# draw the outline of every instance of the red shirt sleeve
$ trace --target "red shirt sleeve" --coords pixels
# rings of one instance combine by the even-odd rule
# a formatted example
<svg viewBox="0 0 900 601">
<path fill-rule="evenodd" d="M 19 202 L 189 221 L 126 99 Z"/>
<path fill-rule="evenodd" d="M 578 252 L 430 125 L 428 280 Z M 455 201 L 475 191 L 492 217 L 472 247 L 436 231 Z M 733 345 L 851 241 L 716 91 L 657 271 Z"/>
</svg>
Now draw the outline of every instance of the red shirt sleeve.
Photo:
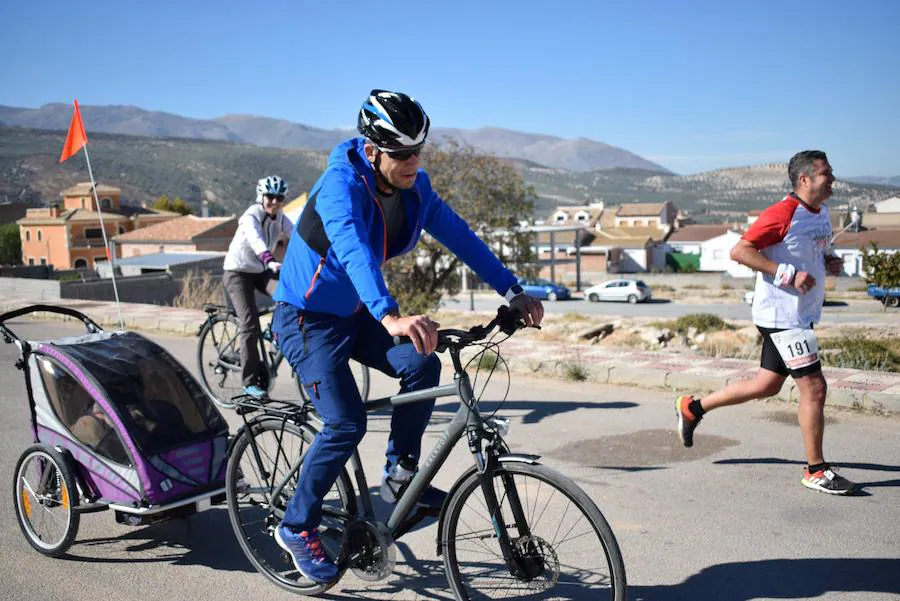
<svg viewBox="0 0 900 601">
<path fill-rule="evenodd" d="M 764 210 L 757 220 L 752 224 L 742 237 L 742 239 L 748 241 L 758 250 L 774 245 L 783 240 L 790 226 L 795 210 L 799 204 L 798 200 L 792 197 L 788 197 Z"/>
</svg>

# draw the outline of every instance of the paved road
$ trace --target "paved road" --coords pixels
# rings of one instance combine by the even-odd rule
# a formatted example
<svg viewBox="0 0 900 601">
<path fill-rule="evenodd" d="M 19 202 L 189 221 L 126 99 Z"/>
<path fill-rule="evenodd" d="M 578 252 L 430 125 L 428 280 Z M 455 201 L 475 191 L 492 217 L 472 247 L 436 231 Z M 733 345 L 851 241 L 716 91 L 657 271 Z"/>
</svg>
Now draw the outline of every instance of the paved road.
<svg viewBox="0 0 900 601">
<path fill-rule="evenodd" d="M 778 403 L 753 403 L 709 415 L 698 432 L 694 449 L 682 449 L 672 431 L 671 395 L 642 390 L 522 379 L 514 383 L 502 413 L 513 420 L 509 441 L 514 450 L 543 454 L 544 462 L 573 477 L 601 507 L 616 532 L 626 560 L 632 601 L 743 601 L 801 599 L 832 601 L 896 601 L 900 595 L 900 468 L 897 450 L 899 420 L 831 410 L 825 440 L 831 457 L 845 461 L 843 474 L 864 484 L 863 495 L 840 499 L 801 488 L 800 440 L 792 406 Z M 146 601 L 249 599 L 285 600 L 298 598 L 273 587 L 252 570 L 235 541 L 224 509 L 214 508 L 190 518 L 143 528 L 120 527 L 109 513 L 87 515 L 68 558 L 49 560 L 28 547 L 16 524 L 8 487 L 0 497 L 0 599 L 55 601 L 102 599 Z M 429 525 L 404 537 L 398 544 L 398 566 L 388 580 L 369 584 L 349 575 L 328 596 L 334 599 L 450 599 L 441 564 L 434 551 L 435 526 Z M 29 442 L 22 374 L 13 368 L 14 347 L 0 344 L 0 484 L 10 486 L 15 460 Z M 388 423 L 385 417 L 374 416 L 362 446 L 367 468 L 374 475 L 380 467 Z M 76 332 L 69 324 L 25 322 L 14 328 L 27 337 L 59 336 Z M 193 338 L 152 336 L 193 369 Z M 472 460 L 465 449 L 455 450 L 437 481 L 447 487 Z M 441 401 L 425 443 L 430 446 L 455 406 Z M 389 390 L 387 380 L 377 377 L 374 388 L 378 395 Z M 281 379 L 279 391 L 290 391 L 289 378 Z"/>
<path fill-rule="evenodd" d="M 594 303 L 579 299 L 567 300 L 569 301 L 544 302 L 545 310 L 552 313 L 561 313 L 574 312 L 589 315 L 604 315 L 612 317 L 656 317 L 668 319 L 694 313 L 713 313 L 725 319 L 750 321 L 751 317 L 750 305 L 738 302 L 701 304 L 659 299 L 651 302 L 632 305 L 626 303 L 604 302 Z M 900 311 L 893 309 L 886 312 L 876 302 L 857 301 L 833 301 L 824 307 L 822 321 L 824 325 L 843 323 L 882 323 L 888 325 L 900 323 Z M 490 311 L 496 308 L 500 301 L 499 297 L 487 293 L 474 296 L 474 308 L 478 311 Z M 462 295 L 444 301 L 443 306 L 449 309 L 460 310 L 469 310 L 471 303 L 469 297 Z"/>
</svg>

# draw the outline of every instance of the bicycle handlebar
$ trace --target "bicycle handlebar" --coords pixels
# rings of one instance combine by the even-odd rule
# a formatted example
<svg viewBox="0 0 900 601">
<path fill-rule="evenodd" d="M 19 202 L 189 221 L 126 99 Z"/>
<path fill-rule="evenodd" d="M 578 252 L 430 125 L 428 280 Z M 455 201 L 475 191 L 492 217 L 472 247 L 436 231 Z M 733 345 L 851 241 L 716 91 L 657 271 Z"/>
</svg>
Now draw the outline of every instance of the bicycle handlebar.
<svg viewBox="0 0 900 601">
<path fill-rule="evenodd" d="M 505 305 L 501 305 L 498 309 L 496 315 L 488 324 L 475 326 L 467 330 L 454 329 L 450 328 L 438 330 L 438 343 L 435 352 L 443 352 L 449 348 L 461 349 L 469 345 L 484 339 L 496 328 L 508 335 L 512 335 L 516 330 L 527 327 L 524 322 L 518 310 L 512 309 Z M 393 336 L 394 346 L 401 344 L 409 343 L 413 341 L 407 336 Z M 533 326 L 539 330 L 541 326 Z"/>
</svg>

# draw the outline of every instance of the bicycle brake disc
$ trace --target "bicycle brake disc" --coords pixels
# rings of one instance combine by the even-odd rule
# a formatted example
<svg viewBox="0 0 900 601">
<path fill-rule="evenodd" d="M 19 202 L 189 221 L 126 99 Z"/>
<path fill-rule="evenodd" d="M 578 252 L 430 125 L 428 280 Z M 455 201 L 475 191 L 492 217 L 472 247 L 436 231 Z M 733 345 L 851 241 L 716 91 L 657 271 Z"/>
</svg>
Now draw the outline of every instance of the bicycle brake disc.
<svg viewBox="0 0 900 601">
<path fill-rule="evenodd" d="M 560 567 L 557 555 L 553 547 L 545 540 L 536 536 L 525 536 L 514 541 L 514 548 L 516 557 L 529 574 L 520 575 L 520 579 L 527 583 L 527 587 L 534 591 L 545 591 L 554 587 L 558 581 L 560 573 Z"/>
<path fill-rule="evenodd" d="M 383 525 L 358 520 L 347 524 L 345 532 L 345 539 L 342 547 L 346 556 L 347 565 L 356 576 L 363 580 L 372 582 L 385 579 L 392 573 L 396 563 L 396 551 L 392 538 Z"/>
</svg>

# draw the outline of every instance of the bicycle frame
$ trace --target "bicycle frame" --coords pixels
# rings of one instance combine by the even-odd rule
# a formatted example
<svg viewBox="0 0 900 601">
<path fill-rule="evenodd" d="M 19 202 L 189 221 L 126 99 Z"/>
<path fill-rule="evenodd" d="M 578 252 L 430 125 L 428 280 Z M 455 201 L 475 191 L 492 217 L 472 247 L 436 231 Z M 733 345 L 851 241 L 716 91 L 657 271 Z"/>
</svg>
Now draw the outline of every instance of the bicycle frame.
<svg viewBox="0 0 900 601">
<path fill-rule="evenodd" d="M 460 349 L 449 349 L 454 367 L 454 383 L 365 401 L 364 406 L 367 412 L 443 397 L 457 396 L 461 402 L 459 408 L 426 458 L 420 462 L 419 470 L 403 491 L 388 519 L 384 523 L 393 539 L 397 539 L 426 515 L 412 513 L 417 501 L 465 433 L 469 432 L 469 447 L 475 458 L 477 468 L 485 477 L 482 485 L 502 548 L 504 557 L 512 563 L 511 543 L 499 515 L 499 506 L 490 477 L 497 464 L 495 451 L 490 451 L 486 459 L 480 445 L 487 428 L 491 428 L 480 415 L 468 375 L 462 367 L 459 357 Z M 370 492 L 358 450 L 354 450 L 348 462 L 362 507 L 362 517 L 373 522 L 377 521 Z M 323 423 L 307 404 L 301 407 L 264 407 L 265 416 L 280 415 L 283 421 L 292 420 L 302 423 Z M 514 488 L 507 487 L 515 521 L 522 537 L 530 533 Z M 302 466 L 298 456 L 283 479 L 273 489 L 272 498 L 278 498 L 282 490 Z M 535 463 L 539 456 L 531 455 L 507 454 L 505 459 Z M 323 507 L 323 513 L 344 519 L 353 517 L 329 507 Z M 283 510 L 272 508 L 278 518 L 283 518 Z M 501 439 L 501 448 L 506 454 L 506 448 Z M 259 454 L 253 442 L 254 454 Z"/>
</svg>

